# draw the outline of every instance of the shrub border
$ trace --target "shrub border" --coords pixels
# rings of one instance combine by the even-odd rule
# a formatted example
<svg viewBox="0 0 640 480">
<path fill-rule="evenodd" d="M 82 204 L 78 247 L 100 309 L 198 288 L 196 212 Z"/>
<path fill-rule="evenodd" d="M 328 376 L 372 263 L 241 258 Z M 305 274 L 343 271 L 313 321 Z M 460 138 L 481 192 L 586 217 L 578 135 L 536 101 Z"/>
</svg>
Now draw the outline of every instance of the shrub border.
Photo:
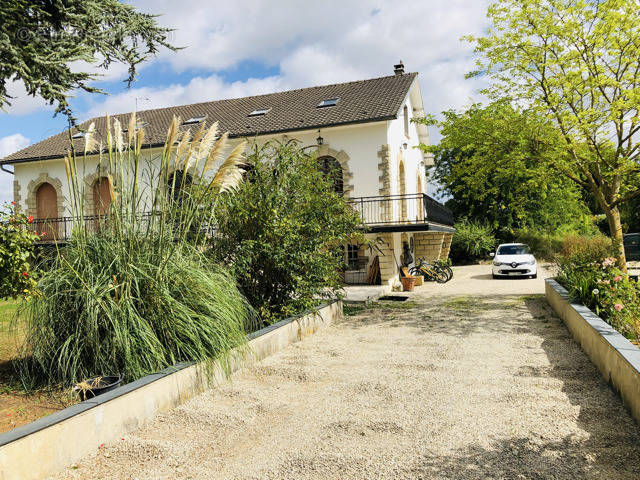
<svg viewBox="0 0 640 480">
<path fill-rule="evenodd" d="M 572 301 L 568 291 L 554 279 L 547 278 L 545 288 L 545 294 L 548 302 L 563 321 L 574 338 L 599 370 L 614 391 L 619 394 L 625 407 L 629 409 L 633 417 L 640 423 L 640 348 L 636 347 L 627 339 L 583 304 Z"/>
<path fill-rule="evenodd" d="M 0 435 L 0 480 L 18 479 L 22 480 L 42 478 L 64 468 L 97 448 L 100 444 L 114 439 L 137 429 L 160 412 L 168 410 L 183 403 L 194 396 L 226 381 L 228 377 L 223 368 L 216 364 L 212 372 L 204 372 L 200 365 L 190 362 L 182 362 L 159 372 L 151 374 L 99 396 L 71 406 Z M 287 346 L 303 339 L 342 316 L 342 302 L 336 299 L 247 335 L 248 346 L 251 353 L 231 360 L 230 369 L 231 373 L 269 356 Z M 148 387 L 144 398 L 138 398 L 138 417 L 142 414 L 142 418 L 128 418 L 136 414 L 123 409 L 119 419 L 110 418 L 102 412 L 95 411 L 95 415 L 87 420 L 74 418 L 128 395 L 142 394 L 143 387 Z M 69 438 L 62 431 L 66 422 L 73 421 L 91 424 L 86 427 L 86 439 Z M 162 379 L 167 379 L 175 390 L 166 397 L 166 385 L 159 386 Z M 118 420 L 115 430 L 109 428 L 108 420 Z M 56 442 L 42 441 L 51 434 Z M 84 428 L 68 427 L 82 432 Z M 46 444 L 46 451 L 41 447 Z"/>
</svg>

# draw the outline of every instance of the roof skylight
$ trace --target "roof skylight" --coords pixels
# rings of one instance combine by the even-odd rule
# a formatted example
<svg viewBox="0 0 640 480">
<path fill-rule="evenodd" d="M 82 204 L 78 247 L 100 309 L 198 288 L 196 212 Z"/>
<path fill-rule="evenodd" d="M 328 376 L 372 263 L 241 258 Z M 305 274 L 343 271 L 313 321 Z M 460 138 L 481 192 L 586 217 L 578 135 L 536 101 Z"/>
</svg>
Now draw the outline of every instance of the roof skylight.
<svg viewBox="0 0 640 480">
<path fill-rule="evenodd" d="M 136 126 L 136 131 L 140 130 L 140 129 L 150 125 L 148 122 L 142 121 L 140 122 L 138 122 Z M 126 128 L 122 130 L 123 133 L 127 133 L 128 132 L 128 128 Z"/>
<path fill-rule="evenodd" d="M 187 125 L 199 123 L 204 120 L 206 119 L 206 115 L 201 115 L 203 116 L 198 116 L 192 117 L 182 123 L 182 125 Z"/>
<path fill-rule="evenodd" d="M 266 115 L 271 109 L 270 107 L 268 108 L 257 109 L 248 114 L 248 116 L 257 116 Z"/>
<path fill-rule="evenodd" d="M 77 139 L 84 138 L 85 134 L 85 132 L 78 132 L 72 136 L 72 139 Z"/>
<path fill-rule="evenodd" d="M 323 99 L 317 106 L 317 108 L 322 108 L 326 107 L 335 106 L 338 102 L 340 99 L 338 96 L 337 98 Z"/>
</svg>

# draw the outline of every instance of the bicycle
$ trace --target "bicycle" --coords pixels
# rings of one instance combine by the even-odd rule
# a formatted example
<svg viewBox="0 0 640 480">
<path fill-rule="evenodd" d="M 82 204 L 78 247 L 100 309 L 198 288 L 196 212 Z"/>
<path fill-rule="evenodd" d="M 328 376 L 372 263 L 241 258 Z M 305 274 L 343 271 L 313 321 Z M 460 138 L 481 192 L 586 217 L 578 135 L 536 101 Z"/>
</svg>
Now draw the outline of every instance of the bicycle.
<svg viewBox="0 0 640 480">
<path fill-rule="evenodd" d="M 451 260 L 449 259 L 441 260 L 443 259 L 438 259 L 433 262 L 433 265 L 437 268 L 443 269 L 447 274 L 449 278 L 448 281 L 452 279 L 454 274 L 453 271 L 451 267 Z"/>
<path fill-rule="evenodd" d="M 451 277 L 449 275 L 446 270 L 426 262 L 425 257 L 418 260 L 420 263 L 409 270 L 409 274 L 416 276 L 423 276 L 425 280 L 430 281 L 435 281 L 438 283 L 445 283 L 449 281 Z"/>
</svg>

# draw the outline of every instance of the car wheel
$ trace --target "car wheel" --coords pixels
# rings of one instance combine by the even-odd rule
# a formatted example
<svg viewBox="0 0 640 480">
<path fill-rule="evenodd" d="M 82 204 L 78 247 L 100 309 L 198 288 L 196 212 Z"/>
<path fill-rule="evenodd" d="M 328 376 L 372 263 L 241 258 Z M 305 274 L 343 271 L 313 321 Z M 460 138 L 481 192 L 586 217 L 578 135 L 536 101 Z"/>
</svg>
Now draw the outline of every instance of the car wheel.
<svg viewBox="0 0 640 480">
<path fill-rule="evenodd" d="M 492 274 L 492 278 L 495 279 L 499 279 L 499 276 L 495 274 Z"/>
<path fill-rule="evenodd" d="M 533 275 L 532 274 L 531 278 L 536 279 L 537 277 L 537 273 Z"/>
</svg>

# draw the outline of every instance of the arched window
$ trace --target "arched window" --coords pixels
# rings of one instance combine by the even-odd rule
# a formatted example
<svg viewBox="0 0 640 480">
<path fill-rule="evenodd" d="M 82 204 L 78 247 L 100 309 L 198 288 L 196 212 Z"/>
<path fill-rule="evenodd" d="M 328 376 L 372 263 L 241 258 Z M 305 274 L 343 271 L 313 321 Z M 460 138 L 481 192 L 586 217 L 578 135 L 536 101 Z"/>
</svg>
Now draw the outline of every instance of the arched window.
<svg viewBox="0 0 640 480">
<path fill-rule="evenodd" d="M 417 221 L 421 221 L 425 220 L 424 215 L 424 207 L 423 202 L 424 202 L 422 194 L 423 194 L 422 178 L 421 177 L 420 172 L 418 172 L 417 179 L 417 194 L 418 194 L 416 202 L 417 202 Z"/>
<path fill-rule="evenodd" d="M 400 160 L 399 164 L 398 173 L 398 194 L 402 196 L 406 196 L 406 177 L 404 161 Z M 403 221 L 407 220 L 407 203 L 406 198 L 402 197 L 400 199 L 400 220 Z"/>
<path fill-rule="evenodd" d="M 59 222 L 54 220 L 58 218 L 58 204 L 57 193 L 54 187 L 49 183 L 42 183 L 38 188 L 36 192 L 36 218 L 39 225 L 44 233 L 40 238 L 47 241 L 52 241 L 58 238 L 58 228 Z"/>
<path fill-rule="evenodd" d="M 404 132 L 406 137 L 408 138 L 409 136 L 409 114 L 407 105 L 405 105 L 403 109 L 404 123 Z"/>
<path fill-rule="evenodd" d="M 328 156 L 323 156 L 318 159 L 320 171 L 325 175 L 329 177 L 333 184 L 334 192 L 340 195 L 343 195 L 344 191 L 343 175 L 342 166 L 334 157 Z"/>
<path fill-rule="evenodd" d="M 108 213 L 111 203 L 110 180 L 106 177 L 100 177 L 93 183 L 93 193 L 94 215 L 98 216 L 101 215 L 105 215 Z"/>
<path fill-rule="evenodd" d="M 193 184 L 193 180 L 192 175 L 181 170 L 177 170 L 170 175 L 168 181 L 168 187 L 170 196 L 174 201 L 179 202 L 183 200 L 186 189 Z"/>
</svg>

